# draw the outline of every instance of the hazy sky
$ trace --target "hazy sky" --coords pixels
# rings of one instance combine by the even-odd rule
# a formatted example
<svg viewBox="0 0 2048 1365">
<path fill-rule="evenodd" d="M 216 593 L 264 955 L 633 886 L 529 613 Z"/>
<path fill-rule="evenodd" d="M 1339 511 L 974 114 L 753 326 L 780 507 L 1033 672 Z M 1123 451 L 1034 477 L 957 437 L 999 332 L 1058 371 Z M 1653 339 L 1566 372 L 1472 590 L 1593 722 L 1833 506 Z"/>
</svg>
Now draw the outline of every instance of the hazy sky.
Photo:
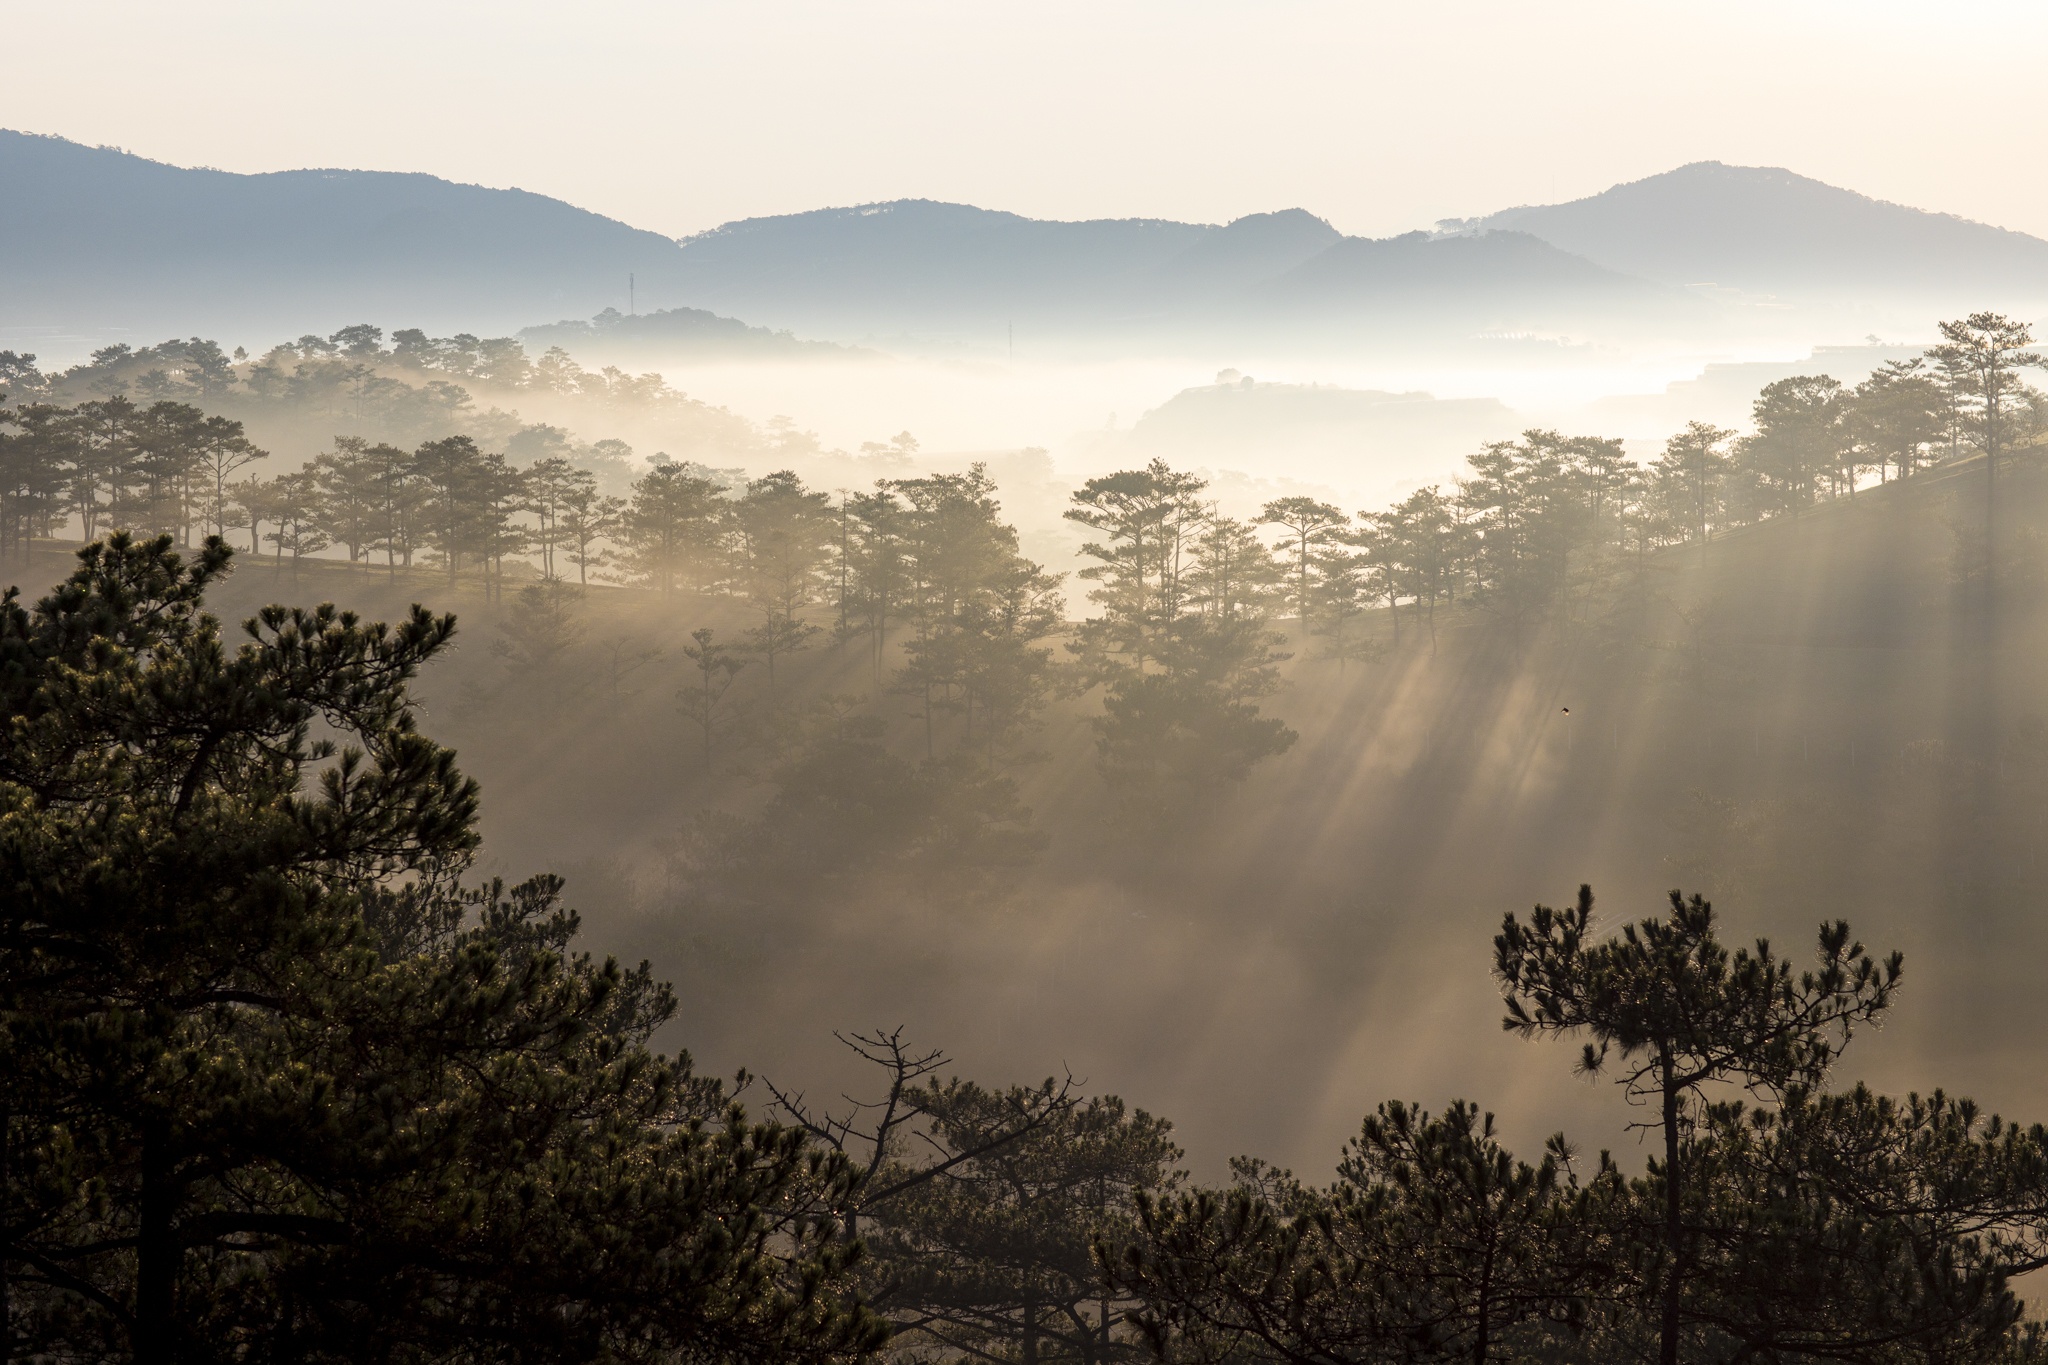
<svg viewBox="0 0 2048 1365">
<path fill-rule="evenodd" d="M 2048 4 L 1780 0 L 1319 3 L 1302 0 L 974 3 L 970 0 L 694 3 L 683 0 L 352 0 L 336 3 L 0 0 L 0 125 L 120 146 L 161 160 L 249 171 L 323 165 L 416 171 L 543 192 L 673 235 L 749 215 L 910 196 L 960 200 L 1044 217 L 1157 216 L 1210 220 L 1300 204 L 1351 232 L 1379 235 L 1514 204 L 1575 197 L 1697 159 L 1781 165 L 1878 196 L 2048 235 L 2048 123 L 2038 91 Z"/>
</svg>

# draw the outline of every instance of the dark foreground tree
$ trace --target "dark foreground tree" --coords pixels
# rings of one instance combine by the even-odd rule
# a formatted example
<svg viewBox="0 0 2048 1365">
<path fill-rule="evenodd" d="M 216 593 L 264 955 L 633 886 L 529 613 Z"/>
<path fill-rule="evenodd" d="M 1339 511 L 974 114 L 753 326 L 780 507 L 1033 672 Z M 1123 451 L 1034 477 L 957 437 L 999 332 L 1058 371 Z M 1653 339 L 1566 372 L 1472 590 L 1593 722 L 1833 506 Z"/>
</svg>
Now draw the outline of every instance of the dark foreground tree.
<svg viewBox="0 0 2048 1365">
<path fill-rule="evenodd" d="M 1999 1358 L 2022 1314 L 2009 1277 L 2041 1264 L 2042 1131 L 2006 1125 L 1944 1095 L 1895 1101 L 1858 1087 L 1844 1094 L 1818 1095 L 1795 1089 L 1777 1109 L 1754 1110 L 1735 1102 L 1710 1107 L 1694 1144 L 1697 1218 L 1684 1311 L 1688 1324 L 1724 1358 L 1815 1358 L 1841 1360 L 1986 1360 Z M 1648 1213 L 1660 1192 L 1648 1180 L 1632 1182 L 1634 1201 Z"/>
<path fill-rule="evenodd" d="M 688 1068 L 647 1048 L 674 1001 L 649 975 L 572 952 L 575 916 L 559 907 L 554 878 L 465 893 L 454 881 L 474 849 L 477 789 L 415 725 L 409 681 L 449 641 L 454 621 L 419 609 L 390 628 L 333 609 L 266 608 L 234 649 L 200 605 L 230 556 L 217 539 L 186 561 L 169 542 L 114 537 L 84 549 L 73 577 L 30 610 L 10 591 L 0 609 L 0 684 L 11 721 L 0 743 L 0 1071 L 5 1071 L 0 1280 L 8 1357 L 186 1361 L 824 1360 L 857 1357 L 878 1344 L 878 1323 L 833 1290 L 855 1254 L 828 1219 L 795 1215 L 845 1175 L 794 1131 L 747 1123 Z"/>
<path fill-rule="evenodd" d="M 1593 1075 L 1613 1064 L 1631 1101 L 1651 1108 L 1662 1140 L 1662 1162 L 1651 1169 L 1662 1207 L 1660 1253 L 1644 1278 L 1657 1297 L 1661 1365 L 1677 1365 L 1694 1260 L 1689 1179 L 1707 1160 L 1695 1138 L 1712 1087 L 1728 1083 L 1773 1100 L 1818 1086 L 1858 1023 L 1876 1020 L 1888 1008 L 1902 969 L 1899 954 L 1877 963 L 1840 921 L 1820 927 L 1817 969 L 1798 974 L 1763 941 L 1731 954 L 1719 941 L 1710 904 L 1672 892 L 1669 916 L 1626 926 L 1617 938 L 1593 941 L 1591 889 L 1582 886 L 1576 906 L 1561 912 L 1539 905 L 1526 926 L 1510 913 L 1495 941 L 1497 973 L 1507 1009 L 1505 1028 L 1525 1035 L 1588 1034 L 1580 1066 Z"/>
<path fill-rule="evenodd" d="M 836 1114 L 812 1110 L 802 1098 L 771 1086 L 780 1107 L 826 1147 L 850 1156 L 859 1172 L 846 1213 L 873 1249 L 865 1270 L 873 1301 L 898 1329 L 898 1341 L 911 1355 L 1038 1364 L 1055 1360 L 1098 1365 L 1143 1354 L 1141 1344 L 1117 1329 L 1134 1302 L 1101 1279 L 1093 1260 L 1091 1239 L 1129 1240 L 1134 1195 L 1171 1191 L 1182 1179 L 1170 1124 L 1109 1096 L 1079 1098 L 1071 1078 L 999 1089 L 936 1076 L 949 1062 L 941 1052 L 910 1049 L 899 1030 L 840 1036 L 841 1040 L 888 1078 L 879 1096 Z"/>
<path fill-rule="evenodd" d="M 1579 1186 L 1562 1139 L 1554 1139 L 1539 1165 L 1518 1161 L 1496 1141 L 1491 1117 L 1460 1101 L 1438 1117 L 1402 1102 L 1389 1102 L 1367 1117 L 1329 1189 L 1310 1189 L 1258 1162 L 1239 1160 L 1235 1188 L 1137 1202 L 1140 1235 L 1123 1243 L 1101 1238 L 1098 1251 L 1109 1278 L 1143 1301 L 1139 1324 L 1163 1357 L 1210 1360 L 1266 1357 L 1292 1362 L 1379 1361 L 1486 1362 L 1536 1356 L 1546 1341 L 1581 1329 L 1609 1275 L 1598 1209 L 1619 1183 L 1604 1159 L 1592 1187 Z"/>
</svg>

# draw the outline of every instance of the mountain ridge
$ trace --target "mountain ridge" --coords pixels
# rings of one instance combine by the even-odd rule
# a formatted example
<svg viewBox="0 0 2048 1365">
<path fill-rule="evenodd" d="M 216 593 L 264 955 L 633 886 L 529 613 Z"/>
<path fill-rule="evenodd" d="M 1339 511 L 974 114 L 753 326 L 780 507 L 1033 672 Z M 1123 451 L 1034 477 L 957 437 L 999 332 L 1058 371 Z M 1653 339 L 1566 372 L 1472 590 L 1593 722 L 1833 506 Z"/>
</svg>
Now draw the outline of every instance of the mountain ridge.
<svg viewBox="0 0 2048 1365">
<path fill-rule="evenodd" d="M 2048 288 L 2048 240 L 1939 211 L 1924 210 L 1847 190 L 1780 167 L 1743 167 L 1702 160 L 1561 204 L 1516 206 L 1474 219 L 1444 221 L 1440 231 L 1520 230 L 1621 271 L 1671 284 L 1810 294 L 1836 292 L 1881 281 L 1895 290 L 1958 288 Z"/>
<path fill-rule="evenodd" d="M 32 346 L 39 336 L 143 341 L 203 331 L 259 343 L 378 316 L 438 330 L 508 333 L 615 310 L 674 313 L 671 339 L 696 354 L 729 342 L 754 354 L 789 353 L 746 328 L 852 344 L 884 336 L 998 345 L 1014 326 L 1135 347 L 1187 338 L 1396 343 L 1419 328 L 1441 337 L 1611 331 L 1702 335 L 1723 324 L 1712 308 L 1840 300 L 1924 318 L 1934 308 L 2048 306 L 2048 240 L 1876 199 L 1783 170 L 1698 162 L 1559 205 L 1521 206 L 1387 238 L 1352 237 L 1298 206 L 1208 225 L 1160 218 L 1050 220 L 933 199 L 903 199 L 736 220 L 673 239 L 529 191 L 462 184 L 423 173 L 309 169 L 256 174 L 179 167 L 51 136 L 0 130 L 0 346 Z M 683 318 L 688 309 L 732 316 L 738 331 Z"/>
<path fill-rule="evenodd" d="M 61 138 L 0 130 L 0 287 L 10 328 L 190 331 L 283 325 L 328 330 L 370 316 L 404 316 L 432 329 L 509 330 L 541 316 L 586 315 L 626 298 L 631 273 L 659 291 L 663 265 L 678 253 L 672 240 L 535 193 L 460 184 L 422 173 L 317 169 L 248 174 L 174 167 L 113 148 L 88 148 Z"/>
</svg>

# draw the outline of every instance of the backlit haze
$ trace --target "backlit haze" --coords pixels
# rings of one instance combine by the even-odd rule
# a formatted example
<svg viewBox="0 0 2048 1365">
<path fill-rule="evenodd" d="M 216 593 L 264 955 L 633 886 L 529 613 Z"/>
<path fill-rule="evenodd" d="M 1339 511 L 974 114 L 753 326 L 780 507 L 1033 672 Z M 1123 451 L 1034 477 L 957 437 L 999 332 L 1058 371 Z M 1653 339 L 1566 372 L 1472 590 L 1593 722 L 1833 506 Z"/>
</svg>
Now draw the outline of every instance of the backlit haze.
<svg viewBox="0 0 2048 1365">
<path fill-rule="evenodd" d="M 785 460 L 822 493 L 987 460 L 1024 553 L 1057 573 L 1080 567 L 1084 534 L 1063 514 L 1081 481 L 1158 458 L 1202 477 L 1221 512 L 1246 518 L 1288 494 L 1330 499 L 1348 517 L 1457 478 L 1474 451 L 1534 427 L 1619 440 L 1645 465 L 1691 420 L 1744 430 L 1764 384 L 1821 373 L 1851 386 L 1934 342 L 1938 321 L 1979 308 L 2048 315 L 2048 242 L 2048 148 L 2040 79 L 2048 6 L 2011 3 L 1564 2 L 726 3 L 112 3 L 0 3 L 0 129 L 47 136 L 98 185 L 185 168 L 405 172 L 561 200 L 591 242 L 622 223 L 645 237 L 589 247 L 589 278 L 517 295 L 534 262 L 513 254 L 456 287 L 466 238 L 392 287 L 347 252 L 291 254 L 314 214 L 224 220 L 222 259 L 263 256 L 247 298 L 156 266 L 154 232 L 0 290 L 0 350 L 34 351 L 50 375 L 102 348 L 196 336 L 289 369 L 347 324 L 521 340 L 536 361 L 560 323 L 697 308 L 784 336 L 726 352 L 672 337 L 567 345 L 590 371 L 615 363 L 726 413 L 462 378 L 482 444 L 580 452 L 623 441 L 607 490 L 624 495 L 657 452 L 759 479 Z M 1913 640 L 1834 619 L 1891 551 L 1877 531 L 1830 531 L 1803 564 L 1812 599 L 1762 589 L 1794 573 L 1769 557 L 1690 566 L 1661 599 L 1691 630 L 1622 646 L 1645 682 L 1569 633 L 1524 656 L 1472 617 L 1443 649 L 1329 662 L 1295 640 L 1286 687 L 1260 703 L 1301 732 L 1300 747 L 1258 770 L 1229 829 L 1160 873 L 1111 834 L 1084 703 L 1061 696 L 1021 789 L 1052 838 L 1014 905 L 977 919 L 918 905 L 807 904 L 787 973 L 710 956 L 666 915 L 660 869 L 686 819 L 713 807 L 758 811 L 761 790 L 687 764 L 671 677 L 619 711 L 653 738 L 622 740 L 595 711 L 534 740 L 478 703 L 505 671 L 486 650 L 502 601 L 456 600 L 469 632 L 434 716 L 486 785 L 487 868 L 521 876 L 551 865 L 618 893 L 589 914 L 595 941 L 685 982 L 687 1038 L 707 1065 L 838 1083 L 832 1029 L 904 1023 L 1000 1082 L 1073 1070 L 1175 1120 L 1201 1172 L 1248 1148 L 1306 1167 L 1328 1160 L 1366 1105 L 1390 1094 L 1519 1105 L 1517 1142 L 1598 1111 L 1563 1054 L 1503 1042 L 1487 952 L 1501 914 L 1600 880 L 1613 916 L 1648 914 L 1691 841 L 1751 839 L 1796 816 L 1824 829 L 1836 863 L 1868 873 L 1869 909 L 1775 845 L 1711 885 L 1770 887 L 1733 915 L 1735 942 L 1765 924 L 1802 947 L 1823 913 L 1918 954 L 1925 1007 L 1868 1054 L 1889 1085 L 1950 1084 L 2041 1118 L 2036 989 L 1973 992 L 1959 963 L 2004 954 L 1990 930 L 1947 945 L 1920 911 L 1948 865 L 1909 850 L 1882 876 L 1857 848 L 1873 752 L 1916 763 L 1971 705 L 1934 628 L 1950 545 L 1932 504 L 1919 510 Z M 1515 241 L 1543 255 L 1525 276 L 1475 274 L 1442 297 L 1403 294 L 1407 266 L 1301 283 L 1309 252 L 1206 294 L 1112 297 L 1100 241 L 1071 247 L 1072 297 L 1012 282 L 999 251 L 975 260 L 984 295 L 897 307 L 828 232 L 697 266 L 741 221 L 911 199 L 1050 220 L 1158 219 L 1177 232 L 1300 208 L 1360 257 L 1416 230 L 1433 250 Z M 1758 196 L 1839 190 L 1914 209 L 1919 283 L 1877 264 L 1830 282 L 1769 275 L 1699 277 L 1651 259 L 1674 236 L 1649 217 L 1585 229 L 1577 202 L 1706 161 Z M 250 385 L 246 415 L 277 476 L 329 451 L 339 409 L 262 407 Z M 1699 664 L 1701 619 L 1756 609 L 1721 673 Z M 592 587 L 620 642 L 658 616 L 649 596 Z M 829 694 L 872 681 L 820 642 L 800 686 Z M 362 260 L 409 245 L 407 218 L 381 199 Z M 1972 223 L 2004 228 L 2015 266 L 1992 279 Z M 0 208 L 0 227 L 66 211 L 62 192 Z M 425 425 L 370 436 L 414 447 L 458 432 Z M 250 186 L 215 176 L 178 211 Z M 1975 1027 L 2027 1043 L 1971 1054 Z M 251 572 L 228 616 L 274 589 Z M 909 712 L 875 688 L 899 746 Z M 485 226 L 506 196 L 443 221 Z M 1067 580 L 1067 613 L 1087 614 L 1089 583 Z M 1178 255 L 1130 274 L 1177 281 Z M 719 631 L 736 634 L 742 608 L 721 597 Z M 52 253 L 80 234 L 40 224 Z"/>
</svg>

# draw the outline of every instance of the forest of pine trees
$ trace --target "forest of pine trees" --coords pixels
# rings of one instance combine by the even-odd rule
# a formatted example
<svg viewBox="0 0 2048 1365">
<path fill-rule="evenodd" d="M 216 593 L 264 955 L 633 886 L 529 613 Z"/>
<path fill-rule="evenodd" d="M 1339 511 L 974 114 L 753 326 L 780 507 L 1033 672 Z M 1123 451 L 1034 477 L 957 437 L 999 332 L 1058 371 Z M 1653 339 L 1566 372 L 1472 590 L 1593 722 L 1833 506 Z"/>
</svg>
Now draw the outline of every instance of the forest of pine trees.
<svg viewBox="0 0 2048 1365">
<path fill-rule="evenodd" d="M 233 644 L 204 606 L 239 554 L 286 587 L 310 557 L 363 577 L 484 595 L 499 609 L 497 651 L 531 686 L 606 694 L 672 647 L 677 706 L 702 769 L 766 754 L 768 791 L 748 812 L 706 814 L 674 850 L 689 906 L 767 924 L 778 903 L 857 871 L 960 905 L 1043 846 L 1015 785 L 1054 700 L 1090 694 L 1096 768 L 1132 822 L 1171 821 L 1296 742 L 1266 703 L 1291 653 L 1345 667 L 1400 639 L 1425 650 L 1449 616 L 1485 621 L 1510 643 L 1582 617 L 1656 559 L 1892 481 L 1942 477 L 1982 488 L 1981 515 L 1956 522 L 1958 578 L 1997 580 L 1999 481 L 2045 430 L 2025 329 L 1983 314 L 1944 326 L 1942 346 L 1852 387 L 1810 376 L 1766 387 L 1747 435 L 1694 422 L 1644 466 L 1613 440 L 1534 431 L 1475 453 L 1463 478 L 1368 512 L 1292 495 L 1234 519 L 1199 475 L 1160 461 L 1086 480 L 1064 513 L 1086 538 L 1073 581 L 1026 556 L 986 468 L 888 477 L 850 493 L 657 457 L 620 497 L 568 454 L 520 460 L 459 434 L 404 446 L 353 435 L 275 475 L 239 421 L 207 411 L 205 386 L 254 383 L 214 351 L 159 385 L 60 403 L 19 356 L 0 359 L 0 555 L 25 564 L 40 542 L 85 540 L 69 579 L 31 606 L 10 591 L 0 615 L 9 715 L 0 771 L 0 1360 L 613 1361 L 1351 1362 L 2034 1361 L 2048 1355 L 2017 1278 L 2048 1265 L 2048 1133 L 1945 1094 L 1881 1096 L 1842 1073 L 1852 1035 L 1910 1007 L 1905 964 L 1825 922 L 1800 966 L 1762 940 L 1737 948 L 1697 895 L 1622 924 L 1595 920 L 1592 899 L 1503 918 L 1490 958 L 1507 1034 L 1568 1039 L 1650 1140 L 1639 1165 L 1553 1137 L 1539 1153 L 1511 1153 L 1483 1105 L 1378 1104 L 1323 1180 L 1242 1157 L 1224 1184 L 1195 1183 L 1167 1121 L 1071 1076 L 994 1083 L 961 1076 L 945 1051 L 896 1029 L 841 1037 L 873 1083 L 823 1104 L 767 1076 L 714 1082 L 654 1043 L 679 1001 L 651 970 L 591 956 L 554 876 L 507 885 L 478 874 L 480 791 L 424 730 L 414 686 L 454 637 L 455 620 L 420 609 L 387 626 L 332 608 L 265 608 Z M 356 328 L 300 344 L 321 358 L 554 383 L 513 348 Z M 641 593 L 677 623 L 676 641 L 615 638 L 595 671 L 578 604 L 600 584 Z M 911 719 L 910 753 L 850 699 L 795 694 L 793 660 L 830 649 Z"/>
<path fill-rule="evenodd" d="M 603 493 L 595 467 L 623 463 L 631 449 L 605 441 L 584 457 L 557 453 L 523 462 L 466 436 L 443 437 L 405 450 L 352 435 L 270 479 L 239 421 L 207 412 L 207 400 L 233 389 L 260 389 L 279 365 L 383 365 L 540 387 L 581 384 L 556 353 L 530 364 L 516 343 L 398 333 L 387 351 L 376 328 L 358 325 L 237 367 L 208 342 L 96 355 L 94 365 L 48 379 L 14 352 L 0 353 L 0 553 L 64 533 L 86 540 L 111 527 L 245 538 L 252 551 L 288 559 L 320 554 L 389 567 L 428 561 L 498 591 L 506 573 L 636 584 L 665 594 L 734 592 L 756 602 L 780 594 L 780 618 L 760 640 L 772 658 L 808 624 L 875 637 L 898 619 L 898 566 L 957 516 L 944 481 L 899 478 L 835 498 L 791 487 L 787 472 L 758 479 L 656 455 L 625 497 Z M 1620 558 L 1696 541 L 1963 460 L 1984 460 L 1994 486 L 1997 460 L 2036 442 L 2048 421 L 2048 402 L 2022 378 L 2037 363 L 2026 328 L 1993 314 L 1942 324 L 1945 341 L 1919 359 L 1888 364 L 1852 388 L 1823 375 L 1780 379 L 1756 396 L 1750 433 L 1691 422 L 1645 466 L 1612 439 L 1537 431 L 1483 448 L 1452 487 L 1426 486 L 1386 509 L 1356 513 L 1298 495 L 1270 502 L 1248 526 L 1221 517 L 1199 478 L 1161 463 L 1093 480 L 1075 493 L 1069 517 L 1093 533 L 1090 598 L 1123 623 L 1081 633 L 1092 673 L 1117 663 L 1168 669 L 1183 620 L 1234 621 L 1248 604 L 1289 618 L 1336 656 L 1352 650 L 1359 613 L 1384 606 L 1394 629 L 1430 629 L 1437 607 L 1467 600 L 1516 620 L 1551 610 Z M 107 393 L 66 406 L 43 396 L 83 384 Z M 826 604 L 819 622 L 800 621 L 815 600 Z M 994 495 L 983 486 L 957 505 Z"/>
<path fill-rule="evenodd" d="M 1852 1035 L 1896 1010 L 1905 965 L 1827 922 L 1804 969 L 1763 942 L 1736 949 L 1697 896 L 1612 933 L 1594 920 L 1592 898 L 1503 920 L 1492 958 L 1508 1032 L 1583 1042 L 1579 1070 L 1611 1082 L 1654 1139 L 1639 1171 L 1556 1136 L 1533 1158 L 1508 1151 L 1480 1106 L 1381 1103 L 1320 1184 L 1247 1157 L 1222 1188 L 1193 1185 L 1168 1122 L 1069 1076 L 992 1087 L 900 1030 L 844 1034 L 872 1083 L 823 1106 L 766 1078 L 719 1084 L 650 1045 L 677 1000 L 648 970 L 588 956 L 558 879 L 475 881 L 477 788 L 418 726 L 410 686 L 451 638 L 453 620 L 426 612 L 375 626 L 333 609 L 266 609 L 231 651 L 203 603 L 233 552 L 215 537 L 193 552 L 117 532 L 84 548 L 70 580 L 29 608 L 10 595 L 0 627 L 12 724 L 0 749 L 0 1066 L 0 1352 L 27 1359 L 854 1361 L 880 1356 L 1022 1362 L 1214 1361 L 2039 1360 L 2014 1278 L 2048 1263 L 2048 1128 L 2010 1124 L 1952 1096 L 1880 1096 L 1839 1076 Z"/>
<path fill-rule="evenodd" d="M 1347 661 L 1415 632 L 1434 642 L 1441 612 L 1462 607 L 1487 613 L 1518 636 L 1542 620 L 1573 622 L 1584 602 L 1640 570 L 1649 555 L 1855 495 L 1868 482 L 1914 479 L 1933 467 L 1980 461 L 1990 510 L 2000 461 L 2039 439 L 2048 406 L 2019 376 L 2037 361 L 2025 328 L 1992 314 L 1943 324 L 1944 342 L 1916 361 L 1890 363 L 1853 388 L 1823 376 L 1782 379 L 1759 393 L 1747 435 L 1694 421 L 1643 466 L 1617 440 L 1538 431 L 1482 448 L 1451 487 L 1425 486 L 1387 509 L 1357 513 L 1302 495 L 1273 500 L 1244 521 L 1223 514 L 1201 478 L 1160 461 L 1087 481 L 1065 512 L 1087 535 L 1079 577 L 1095 614 L 1070 622 L 1061 576 L 1023 557 L 985 470 L 876 480 L 872 490 L 829 494 L 783 469 L 757 477 L 655 455 L 624 497 L 606 493 L 595 469 L 557 452 L 522 464 L 459 434 L 404 448 L 345 435 L 297 469 L 272 475 L 241 424 L 182 398 L 109 396 L 65 406 L 34 398 L 50 384 L 22 356 L 0 356 L 19 401 L 0 409 L 0 554 L 24 555 L 36 541 L 122 529 L 169 533 L 181 546 L 217 534 L 282 567 L 319 555 L 388 574 L 425 570 L 503 600 L 512 588 L 531 629 L 573 630 L 559 584 L 624 583 L 695 607 L 719 598 L 744 605 L 746 629 L 696 642 L 697 685 L 680 696 L 711 763 L 732 717 L 723 686 L 755 667 L 774 697 L 785 660 L 822 640 L 871 652 L 875 688 L 912 699 L 928 762 L 953 753 L 998 776 L 1028 752 L 1034 718 L 1055 694 L 1099 688 L 1098 768 L 1132 813 L 1160 819 L 1237 781 L 1294 740 L 1258 703 L 1280 684 L 1275 664 L 1298 652 Z M 398 333 L 387 352 L 377 329 L 362 325 L 286 347 L 302 366 L 383 364 L 522 385 L 570 383 L 564 356 L 529 365 L 516 343 Z M 267 383 L 283 352 L 238 369 L 216 349 L 195 343 L 95 359 L 101 381 L 192 396 Z M 1995 515 L 1957 527 L 1965 572 L 1997 547 Z"/>
</svg>

